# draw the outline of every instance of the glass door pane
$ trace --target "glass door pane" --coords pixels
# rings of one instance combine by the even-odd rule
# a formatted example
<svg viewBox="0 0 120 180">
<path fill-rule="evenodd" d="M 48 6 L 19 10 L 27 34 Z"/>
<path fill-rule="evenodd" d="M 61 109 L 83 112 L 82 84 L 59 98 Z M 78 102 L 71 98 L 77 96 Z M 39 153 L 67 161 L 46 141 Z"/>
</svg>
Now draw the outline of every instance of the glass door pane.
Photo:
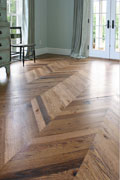
<svg viewBox="0 0 120 180">
<path fill-rule="evenodd" d="M 112 59 L 120 59 L 120 0 L 111 0 L 111 36 L 110 34 L 111 42 L 110 57 Z"/>
<path fill-rule="evenodd" d="M 115 37 L 115 50 L 116 52 L 120 52 L 120 0 L 117 0 L 116 3 L 116 24 Z"/>
<path fill-rule="evenodd" d="M 100 57 L 104 57 L 108 58 L 109 54 L 109 29 L 107 27 L 107 23 L 110 18 L 110 0 L 92 0 L 92 10 L 91 21 L 92 19 L 91 26 L 91 39 L 90 52 L 90 56 Z"/>
<path fill-rule="evenodd" d="M 93 32 L 92 37 L 93 35 L 93 39 L 92 46 L 93 44 L 93 49 L 98 50 L 100 50 L 105 51 L 105 45 L 106 41 L 105 43 L 106 29 L 106 22 L 107 6 L 107 1 L 105 0 L 99 1 L 101 0 L 94 0 L 93 15 Z"/>
<path fill-rule="evenodd" d="M 120 59 L 120 0 L 92 0 L 92 6 L 91 25 L 91 31 L 90 56 L 104 58 L 116 59 Z"/>
</svg>

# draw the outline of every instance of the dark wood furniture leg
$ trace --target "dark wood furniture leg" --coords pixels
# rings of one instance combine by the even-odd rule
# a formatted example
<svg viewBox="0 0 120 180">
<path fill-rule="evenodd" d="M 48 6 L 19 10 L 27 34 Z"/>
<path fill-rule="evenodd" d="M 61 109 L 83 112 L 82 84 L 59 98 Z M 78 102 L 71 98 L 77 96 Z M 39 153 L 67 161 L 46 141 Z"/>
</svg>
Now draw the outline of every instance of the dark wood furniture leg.
<svg viewBox="0 0 120 180">
<path fill-rule="evenodd" d="M 34 56 L 34 64 L 35 62 L 35 47 L 33 52 Z"/>
<path fill-rule="evenodd" d="M 12 58 L 11 55 L 12 57 L 11 52 L 11 48 L 12 48 L 10 44 L 10 63 Z"/>
<path fill-rule="evenodd" d="M 23 48 L 23 68 L 24 66 L 24 46 Z"/>
<path fill-rule="evenodd" d="M 21 61 L 22 51 L 22 47 L 20 47 L 20 59 Z"/>
</svg>

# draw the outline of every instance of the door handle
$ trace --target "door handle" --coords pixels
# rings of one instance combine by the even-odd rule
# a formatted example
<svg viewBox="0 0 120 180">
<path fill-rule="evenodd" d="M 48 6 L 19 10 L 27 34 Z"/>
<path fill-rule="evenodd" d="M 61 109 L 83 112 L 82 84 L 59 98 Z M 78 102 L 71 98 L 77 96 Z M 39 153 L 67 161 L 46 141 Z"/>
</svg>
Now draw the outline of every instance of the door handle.
<svg viewBox="0 0 120 180">
<path fill-rule="evenodd" d="M 107 20 L 107 27 L 109 30 L 110 26 L 110 22 L 111 21 Z"/>
<path fill-rule="evenodd" d="M 112 29 L 114 29 L 115 25 L 115 23 L 113 19 L 112 21 Z"/>
</svg>

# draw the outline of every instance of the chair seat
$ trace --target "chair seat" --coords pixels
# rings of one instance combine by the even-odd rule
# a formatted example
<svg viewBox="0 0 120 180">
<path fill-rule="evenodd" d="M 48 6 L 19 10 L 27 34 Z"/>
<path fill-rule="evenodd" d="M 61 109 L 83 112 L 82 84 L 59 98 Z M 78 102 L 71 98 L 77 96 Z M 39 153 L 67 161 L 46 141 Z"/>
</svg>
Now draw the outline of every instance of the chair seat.
<svg viewBox="0 0 120 180">
<path fill-rule="evenodd" d="M 31 47 L 35 46 L 35 44 L 11 44 L 12 47 Z"/>
<path fill-rule="evenodd" d="M 19 52 L 16 53 L 20 55 L 20 60 L 24 61 L 23 62 L 23 67 L 24 65 L 26 55 L 32 57 L 30 56 L 33 56 L 34 58 L 34 62 L 35 64 L 35 48 L 36 44 L 34 43 L 22 43 L 22 28 L 20 27 L 10 27 L 11 40 L 14 39 L 19 39 L 19 43 L 16 42 L 16 44 L 12 44 L 12 40 L 11 42 L 10 51 L 11 56 L 9 57 L 12 57 L 12 55 L 16 55 L 17 54 L 12 51 L 14 51 L 13 47 L 14 48 L 18 51 L 19 48 Z M 31 51 L 31 53 L 28 53 L 26 54 L 26 51 L 30 51 L 29 52 Z M 15 30 L 17 31 L 12 31 Z"/>
</svg>

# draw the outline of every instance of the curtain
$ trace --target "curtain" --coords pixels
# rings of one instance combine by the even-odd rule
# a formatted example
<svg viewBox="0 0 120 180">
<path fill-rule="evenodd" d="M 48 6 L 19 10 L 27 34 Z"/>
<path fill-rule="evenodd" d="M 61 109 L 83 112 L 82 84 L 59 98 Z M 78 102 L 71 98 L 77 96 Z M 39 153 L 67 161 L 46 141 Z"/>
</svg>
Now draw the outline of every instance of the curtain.
<svg viewBox="0 0 120 180">
<path fill-rule="evenodd" d="M 36 43 L 35 42 L 35 14 L 34 10 L 35 12 L 34 5 L 34 0 L 23 0 L 23 12 L 22 25 L 23 39 L 23 43 L 28 44 Z"/>
<path fill-rule="evenodd" d="M 74 10 L 73 27 L 73 34 L 72 43 L 71 52 L 71 56 L 77 58 L 84 58 L 88 56 L 89 54 L 89 47 L 90 31 L 90 8 L 90 0 L 74 0 Z"/>
</svg>

